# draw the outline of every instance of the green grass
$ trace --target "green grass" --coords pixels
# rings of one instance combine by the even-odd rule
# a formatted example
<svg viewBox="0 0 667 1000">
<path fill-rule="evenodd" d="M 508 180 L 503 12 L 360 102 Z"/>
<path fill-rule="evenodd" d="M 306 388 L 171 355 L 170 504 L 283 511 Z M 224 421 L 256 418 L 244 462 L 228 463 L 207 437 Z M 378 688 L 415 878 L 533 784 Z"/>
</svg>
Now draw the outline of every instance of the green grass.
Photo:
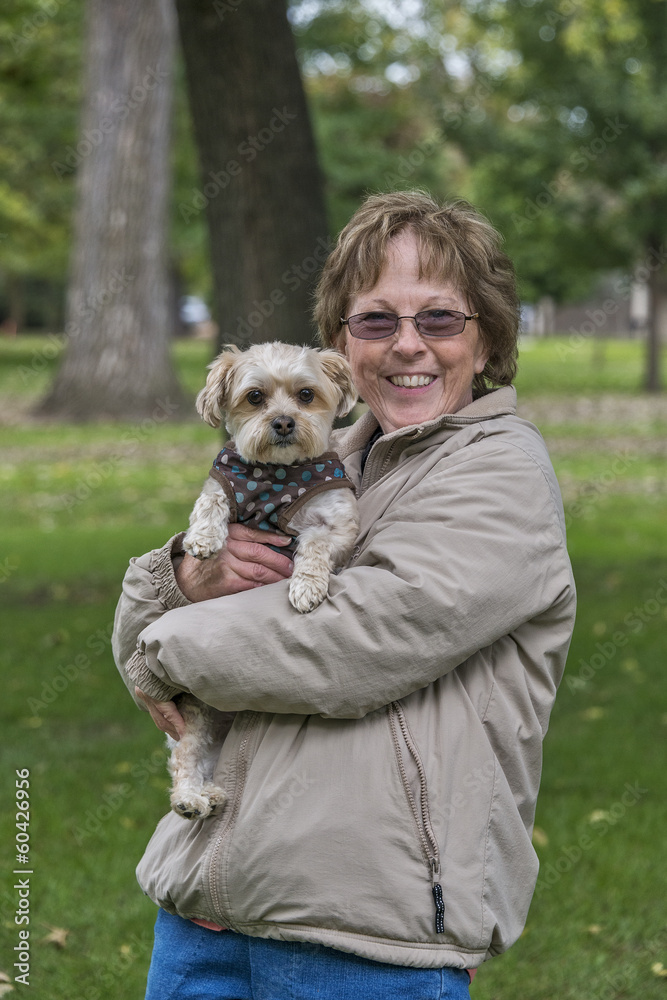
<svg viewBox="0 0 667 1000">
<path fill-rule="evenodd" d="M 644 368 L 643 345 L 636 341 L 587 339 L 573 335 L 541 339 L 522 337 L 519 346 L 519 373 L 516 381 L 517 387 L 524 396 L 540 395 L 545 392 L 569 396 L 597 394 L 601 392 L 635 393 L 642 382 Z"/>
<path fill-rule="evenodd" d="M 70 427 L 21 421 L 0 427 L 0 481 L 5 499 L 0 567 L 4 615 L 0 660 L 5 680 L 0 719 L 4 731 L 2 791 L 13 795 L 15 768 L 31 771 L 31 996 L 39 1000 L 124 1000 L 143 996 L 155 910 L 137 888 L 133 870 L 166 804 L 167 780 L 161 736 L 135 708 L 119 680 L 110 654 L 109 635 L 121 579 L 130 557 L 158 545 L 183 526 L 219 439 L 196 419 L 186 424 L 156 427 L 139 440 L 135 428 L 104 425 Z M 523 938 L 504 956 L 484 966 L 472 987 L 478 1000 L 578 1000 L 582 997 L 654 1000 L 664 995 L 665 983 L 651 967 L 667 960 L 664 864 L 665 837 L 664 752 L 667 719 L 664 686 L 667 560 L 665 548 L 664 404 L 632 393 L 642 367 L 639 344 L 608 342 L 601 372 L 589 366 L 589 344 L 558 358 L 558 341 L 545 341 L 523 350 L 519 397 L 545 433 L 566 498 L 570 547 L 579 589 L 579 614 L 568 666 L 545 745 L 543 780 L 537 819 L 541 877 Z M 31 367 L 43 338 L 0 343 L 0 407 L 10 422 L 45 389 L 54 361 L 38 372 Z M 3 871 L 0 969 L 11 974 L 18 929 L 14 922 L 14 811 L 2 816 Z M 179 368 L 193 394 L 202 382 L 210 346 L 186 342 L 176 345 Z M 65 949 L 45 940 L 53 926 L 69 930 Z"/>
</svg>

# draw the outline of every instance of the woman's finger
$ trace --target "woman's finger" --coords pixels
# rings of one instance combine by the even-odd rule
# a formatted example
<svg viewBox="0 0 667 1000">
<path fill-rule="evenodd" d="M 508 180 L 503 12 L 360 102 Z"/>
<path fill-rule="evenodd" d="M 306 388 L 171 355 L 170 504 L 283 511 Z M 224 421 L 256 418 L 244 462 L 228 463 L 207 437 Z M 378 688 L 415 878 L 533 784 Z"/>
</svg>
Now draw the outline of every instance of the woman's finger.
<svg viewBox="0 0 667 1000">
<path fill-rule="evenodd" d="M 135 696 L 145 704 L 156 726 L 175 740 L 179 740 L 185 731 L 185 725 L 184 720 L 173 701 L 159 702 L 149 696 L 138 687 L 135 687 Z"/>
<path fill-rule="evenodd" d="M 230 569 L 245 579 L 251 579 L 263 582 L 275 582 L 289 577 L 293 569 L 293 564 L 291 559 L 288 555 L 274 551 L 269 545 L 247 541 L 238 541 L 230 538 L 227 543 L 227 563 Z"/>
<path fill-rule="evenodd" d="M 241 557 L 237 558 L 233 553 L 229 552 L 226 557 L 226 572 L 229 581 L 233 578 L 241 584 L 245 584 L 244 589 L 280 582 L 290 577 L 294 566 L 290 560 L 284 559 L 276 567 L 267 565 L 261 562 Z"/>
<path fill-rule="evenodd" d="M 235 522 L 228 526 L 228 537 L 233 540 L 255 542 L 266 544 L 275 545 L 279 547 L 288 546 L 292 540 L 291 536 L 283 534 L 266 531 Z"/>
</svg>

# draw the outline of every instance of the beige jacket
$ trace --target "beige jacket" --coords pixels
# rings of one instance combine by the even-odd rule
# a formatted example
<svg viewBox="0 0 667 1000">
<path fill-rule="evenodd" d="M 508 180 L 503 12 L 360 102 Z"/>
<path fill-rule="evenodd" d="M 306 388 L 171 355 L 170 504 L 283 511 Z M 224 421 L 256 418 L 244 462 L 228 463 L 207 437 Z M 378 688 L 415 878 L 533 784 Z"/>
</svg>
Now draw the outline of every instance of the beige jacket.
<svg viewBox="0 0 667 1000">
<path fill-rule="evenodd" d="M 176 586 L 171 563 L 183 536 L 130 564 L 117 614 L 114 654 L 127 683 L 163 700 L 185 689 L 218 709 L 239 712 L 224 745 L 214 779 L 229 790 L 230 803 L 220 818 L 191 822 L 171 812 L 161 820 L 137 871 L 140 885 L 155 902 L 172 913 L 214 921 L 244 933 L 276 939 L 317 942 L 378 961 L 417 967 L 474 967 L 511 946 L 522 931 L 539 868 L 531 842 L 543 741 L 572 633 L 575 599 L 558 484 L 537 428 L 515 415 L 515 390 L 503 387 L 454 414 L 386 435 L 374 442 L 361 477 L 361 454 L 377 424 L 369 413 L 333 441 L 359 491 L 361 531 L 351 565 L 331 578 L 329 598 L 311 614 L 301 616 L 289 606 L 286 583 L 190 605 Z M 445 923 L 436 931 L 433 885 L 442 885 Z"/>
</svg>

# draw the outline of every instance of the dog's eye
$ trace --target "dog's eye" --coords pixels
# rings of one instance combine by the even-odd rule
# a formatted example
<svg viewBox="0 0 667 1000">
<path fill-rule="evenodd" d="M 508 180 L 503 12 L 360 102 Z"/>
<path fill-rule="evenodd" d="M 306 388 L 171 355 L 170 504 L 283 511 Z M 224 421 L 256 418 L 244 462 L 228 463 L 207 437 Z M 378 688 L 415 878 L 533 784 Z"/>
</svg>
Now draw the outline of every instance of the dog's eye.
<svg viewBox="0 0 667 1000">
<path fill-rule="evenodd" d="M 299 398 L 302 402 L 309 403 L 313 401 L 314 397 L 314 392 L 308 388 L 303 388 L 299 393 Z"/>
<path fill-rule="evenodd" d="M 253 405 L 259 405 L 263 402 L 264 398 L 263 393 L 259 390 L 255 389 L 248 392 L 246 397 L 249 403 Z"/>
</svg>

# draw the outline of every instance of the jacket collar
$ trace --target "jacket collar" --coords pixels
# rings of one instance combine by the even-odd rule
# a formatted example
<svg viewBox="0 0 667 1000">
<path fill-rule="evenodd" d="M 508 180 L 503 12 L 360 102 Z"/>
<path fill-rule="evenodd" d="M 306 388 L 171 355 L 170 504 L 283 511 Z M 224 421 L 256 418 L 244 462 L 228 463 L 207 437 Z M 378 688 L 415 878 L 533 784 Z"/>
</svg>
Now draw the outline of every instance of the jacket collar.
<svg viewBox="0 0 667 1000">
<path fill-rule="evenodd" d="M 401 437 L 410 438 L 418 431 L 422 437 L 444 426 L 456 427 L 502 416 L 516 414 L 517 399 L 515 387 L 507 386 L 492 391 L 480 397 L 453 414 L 443 414 L 431 421 L 402 428 L 381 437 L 383 441 L 392 441 Z M 368 410 L 346 432 L 342 432 L 336 441 L 337 451 L 343 460 L 354 453 L 363 449 L 379 426 L 377 418 Z"/>
</svg>

